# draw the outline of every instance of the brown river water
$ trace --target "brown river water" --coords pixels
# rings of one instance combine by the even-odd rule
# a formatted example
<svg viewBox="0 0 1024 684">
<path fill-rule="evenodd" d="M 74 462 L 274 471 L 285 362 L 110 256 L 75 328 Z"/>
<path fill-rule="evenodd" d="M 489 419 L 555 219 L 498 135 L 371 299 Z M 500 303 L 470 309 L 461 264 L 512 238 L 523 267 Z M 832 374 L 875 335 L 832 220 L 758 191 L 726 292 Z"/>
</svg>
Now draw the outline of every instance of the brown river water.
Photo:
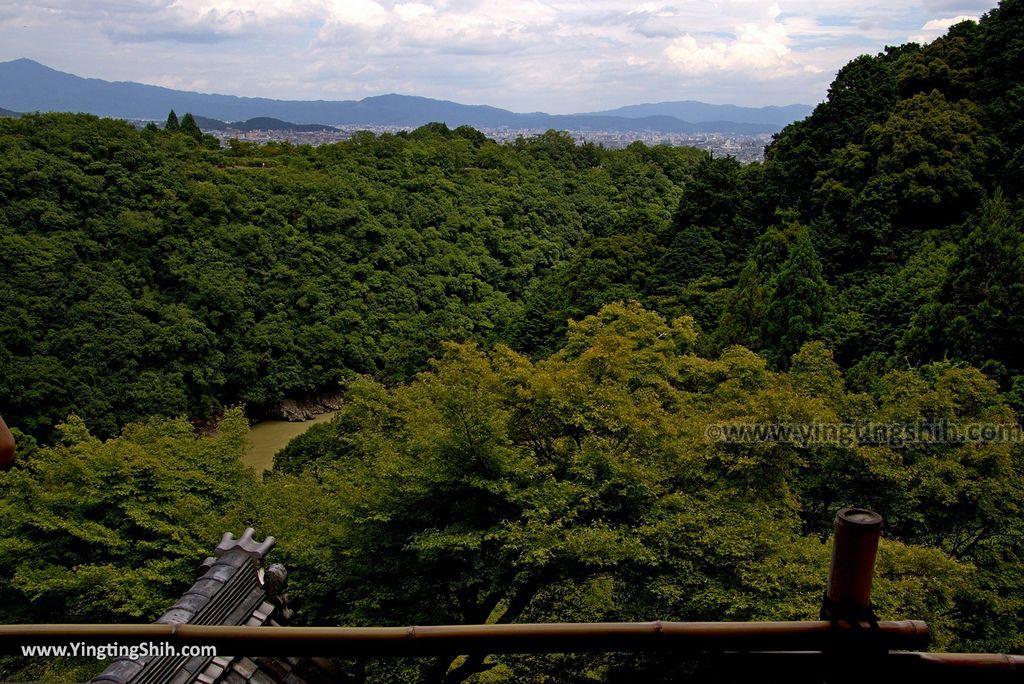
<svg viewBox="0 0 1024 684">
<path fill-rule="evenodd" d="M 336 412 L 328 412 L 317 416 L 311 420 L 300 422 L 293 422 L 281 420 L 267 420 L 256 423 L 251 427 L 248 436 L 249 447 L 242 458 L 243 464 L 255 468 L 259 474 L 272 467 L 274 455 L 283 448 L 293 439 L 303 433 L 316 424 L 329 422 Z"/>
</svg>

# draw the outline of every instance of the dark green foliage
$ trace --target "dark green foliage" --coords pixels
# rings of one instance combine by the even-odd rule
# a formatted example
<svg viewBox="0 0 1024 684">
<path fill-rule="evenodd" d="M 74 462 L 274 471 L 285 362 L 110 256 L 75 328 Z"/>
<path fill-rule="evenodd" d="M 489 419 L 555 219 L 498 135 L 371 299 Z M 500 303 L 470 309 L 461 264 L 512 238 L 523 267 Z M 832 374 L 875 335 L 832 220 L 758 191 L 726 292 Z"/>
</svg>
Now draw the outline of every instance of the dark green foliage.
<svg viewBox="0 0 1024 684">
<path fill-rule="evenodd" d="M 553 352 L 562 342 L 570 319 L 579 319 L 598 310 L 604 304 L 620 300 L 641 299 L 649 290 L 657 250 L 654 237 L 651 233 L 641 232 L 595 239 L 583 246 L 575 256 L 538 282 L 527 292 L 521 317 L 516 328 L 515 340 L 518 348 L 534 355 Z"/>
<path fill-rule="evenodd" d="M 868 358 L 878 354 L 884 356 L 901 347 L 903 338 L 920 308 L 934 301 L 940 291 L 949 271 L 955 252 L 955 244 L 924 241 L 904 264 L 894 264 L 880 272 L 867 274 L 838 292 L 831 312 L 822 328 L 822 338 L 826 340 L 844 366 L 856 366 L 859 358 Z"/>
<path fill-rule="evenodd" d="M 957 100 L 974 96 L 978 67 L 974 53 L 978 44 L 978 25 L 973 21 L 964 21 L 949 28 L 946 35 L 937 39 L 909 57 L 904 63 L 898 76 L 901 96 L 907 98 L 919 94 L 927 94 L 935 90 L 942 92 L 947 98 Z"/>
<path fill-rule="evenodd" d="M 314 149 L 281 144 L 211 148 L 187 113 L 177 127 L 182 134 L 156 135 L 110 120 L 64 115 L 29 116 L 0 123 L 0 142 L 7 151 L 0 162 L 0 269 L 0 411 L 12 425 L 47 439 L 53 426 L 74 411 L 100 436 L 112 435 L 124 424 L 153 414 L 207 418 L 240 401 L 256 416 L 288 397 L 300 398 L 332 390 L 356 372 L 393 380 L 409 377 L 448 339 L 513 340 L 528 295 L 551 269 L 568 274 L 574 294 L 543 322 L 545 343 L 557 344 L 567 318 L 587 315 L 609 300 L 643 294 L 646 275 L 637 265 L 651 258 L 650 232 L 668 224 L 685 170 L 700 158 L 696 151 L 638 147 L 615 152 L 575 144 L 555 133 L 501 147 L 466 128 L 451 131 L 442 125 L 425 126 L 407 135 L 357 136 L 348 142 Z M 609 234 L 603 241 L 589 241 L 596 232 Z"/>
<path fill-rule="evenodd" d="M 180 123 L 179 130 L 184 133 L 198 140 L 202 138 L 202 133 L 194 118 L 190 112 L 187 112 L 182 118 Z"/>
<path fill-rule="evenodd" d="M 337 430 L 332 428 L 329 424 L 312 425 L 308 430 L 293 439 L 280 451 L 274 457 L 273 470 L 277 472 L 296 475 L 308 470 L 315 470 L 318 462 L 326 461 L 331 453 L 338 448 Z"/>
<path fill-rule="evenodd" d="M 675 235 L 694 226 L 707 226 L 720 244 L 726 262 L 741 261 L 758 231 L 756 221 L 760 218 L 759 191 L 761 166 L 755 165 L 744 168 L 736 159 L 729 157 L 716 158 L 708 156 L 695 169 L 691 180 L 686 183 L 674 220 Z M 711 263 L 716 260 L 712 254 Z"/>
<path fill-rule="evenodd" d="M 776 366 L 785 366 L 789 356 L 817 334 L 828 306 L 829 289 L 822 276 L 822 270 L 806 229 L 799 228 L 787 258 L 770 284 L 771 294 L 767 309 L 767 323 L 765 332 L 769 350 Z"/>
<path fill-rule="evenodd" d="M 766 150 L 766 174 L 770 196 L 785 207 L 795 207 L 806 213 L 810 207 L 810 189 L 817 173 L 824 168 L 833 150 L 851 143 L 860 144 L 868 127 L 885 120 L 899 99 L 898 72 L 903 61 L 919 49 L 915 44 L 902 48 L 890 48 L 884 53 L 874 56 L 865 55 L 855 59 L 841 69 L 830 87 L 827 100 L 818 106 L 808 119 L 791 125 L 775 136 L 772 143 Z"/>
<path fill-rule="evenodd" d="M 725 256 L 720 242 L 713 234 L 711 229 L 701 225 L 689 224 L 679 230 L 674 236 L 667 249 L 657 264 L 657 276 L 660 282 L 668 284 L 681 284 L 700 277 L 720 273 L 725 264 Z"/>
<path fill-rule="evenodd" d="M 928 94 L 919 94 L 900 102 L 886 122 L 868 128 L 866 142 L 875 159 L 875 174 L 866 187 L 866 192 L 884 196 L 891 193 L 895 203 L 894 222 L 915 227 L 926 227 L 954 223 L 975 207 L 983 191 L 978 179 L 984 159 L 984 149 L 980 139 L 982 131 L 976 117 L 980 112 L 971 103 L 951 103 L 937 89 Z M 872 191 L 872 186 L 886 189 Z"/>
<path fill-rule="evenodd" d="M 174 110 L 171 110 L 168 115 L 164 128 L 164 130 L 169 131 L 176 131 L 180 130 L 180 126 L 178 118 Z"/>
<path fill-rule="evenodd" d="M 734 157 L 723 157 L 715 158 L 708 155 L 695 169 L 692 178 L 686 185 L 674 218 L 676 230 L 693 224 L 719 227 L 731 225 L 740 207 L 739 178 L 742 166 Z"/>
<path fill-rule="evenodd" d="M 716 331 L 717 340 L 722 346 L 741 345 L 754 350 L 761 349 L 764 343 L 765 325 L 768 319 L 769 289 L 763 282 L 756 262 L 750 259 L 740 273 L 737 285 L 731 291 Z"/>
<path fill-rule="evenodd" d="M 970 225 L 970 231 L 960 243 L 945 280 L 935 300 L 922 306 L 902 343 L 903 350 L 920 358 L 951 357 L 966 360 L 985 369 L 1008 388 L 1013 377 L 1024 373 L 1021 351 L 1024 347 L 1024 235 L 1021 231 L 1021 220 L 1010 208 L 1002 195 L 997 195 L 985 205 L 982 215 Z"/>
<path fill-rule="evenodd" d="M 978 22 L 964 21 L 928 46 L 907 45 L 853 60 L 838 73 L 826 100 L 805 120 L 786 127 L 766 150 L 766 164 L 742 169 L 730 160 L 703 160 L 682 193 L 673 235 L 662 242 L 673 254 L 661 263 L 679 262 L 679 250 L 671 250 L 672 239 L 684 228 L 699 236 L 707 225 L 721 245 L 728 267 L 719 269 L 716 249 L 706 264 L 687 264 L 688 269 L 715 271 L 733 291 L 725 297 L 716 343 L 745 340 L 781 364 L 809 334 L 826 339 L 859 386 L 870 386 L 872 374 L 907 362 L 951 358 L 975 364 L 993 374 L 1006 392 L 1023 367 L 1015 350 L 1024 332 L 1012 284 L 1019 275 L 1014 255 L 1019 242 L 1024 140 L 1024 83 L 1019 66 L 1024 49 L 1024 3 L 1007 0 Z M 739 281 L 742 264 L 751 259 L 768 289 L 779 277 L 793 236 L 771 226 L 798 221 L 809 227 L 811 243 L 834 301 L 806 300 L 819 286 L 774 301 L 762 325 L 751 320 L 751 308 L 759 296 L 748 271 L 742 286 Z M 979 228 L 980 216 L 992 214 L 986 199 L 1001 191 L 1002 221 Z M 659 306 L 668 300 L 649 297 L 646 301 Z M 797 315 L 791 323 L 783 310 Z"/>
</svg>

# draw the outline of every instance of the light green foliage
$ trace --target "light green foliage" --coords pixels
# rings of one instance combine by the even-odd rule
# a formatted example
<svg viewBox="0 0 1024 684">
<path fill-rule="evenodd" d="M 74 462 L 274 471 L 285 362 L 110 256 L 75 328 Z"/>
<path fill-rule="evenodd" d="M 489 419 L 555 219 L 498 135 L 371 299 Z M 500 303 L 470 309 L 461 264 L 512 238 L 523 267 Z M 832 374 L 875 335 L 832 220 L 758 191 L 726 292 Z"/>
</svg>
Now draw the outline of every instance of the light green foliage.
<svg viewBox="0 0 1024 684">
<path fill-rule="evenodd" d="M 499 344 L 488 352 L 472 343 L 449 343 L 428 370 L 392 388 L 363 375 L 349 382 L 343 408 L 331 423 L 286 450 L 261 485 L 238 464 L 247 427 L 239 410 L 226 414 L 215 437 L 198 438 L 185 421 L 158 419 L 128 426 L 119 437 L 103 442 L 75 416 L 60 426 L 57 445 L 32 449 L 17 468 L 0 476 L 0 558 L 13 579 L 0 589 L 5 621 L 149 620 L 171 604 L 220 532 L 253 524 L 280 539 L 274 558 L 290 567 L 293 604 L 304 623 L 378 625 L 539 621 L 810 619 L 815 616 L 828 563 L 831 518 L 841 505 L 868 505 L 885 515 L 887 540 L 880 553 L 874 599 L 883 618 L 925 618 L 944 649 L 1020 649 L 1020 511 L 1024 474 L 1020 444 L 812 444 L 708 441 L 706 426 L 728 422 L 772 424 L 942 420 L 965 423 L 1013 421 L 994 384 L 976 370 L 940 365 L 886 374 L 871 395 L 851 393 L 829 350 L 820 341 L 802 346 L 781 373 L 744 347 L 729 347 L 716 358 L 698 357 L 699 332 L 689 316 L 670 322 L 632 302 L 612 304 L 569 326 L 564 348 L 535 362 Z M 369 681 L 530 681 L 534 678 L 614 680 L 629 671 L 654 679 L 700 665 L 616 654 L 606 656 L 467 658 L 362 663 Z M 72 662 L 50 671 L 7 660 L 4 671 L 48 679 L 90 674 Z"/>
<path fill-rule="evenodd" d="M 953 421 L 999 421 L 1011 418 L 992 384 L 977 372 L 943 367 L 888 375 L 878 398 L 847 392 L 839 367 L 822 343 L 807 344 L 793 357 L 788 373 L 772 372 L 763 359 L 737 346 L 713 360 L 694 356 L 698 335 L 691 319 L 668 322 L 635 304 L 614 303 L 570 326 L 564 349 L 536 363 L 501 346 L 487 352 L 468 344 L 448 344 L 445 355 L 412 382 L 390 390 L 366 378 L 352 383 L 344 409 L 304 455 L 298 448 L 268 482 L 276 494 L 265 512 L 297 579 L 294 594 L 310 622 L 355 624 L 532 621 L 811 619 L 817 610 L 828 562 L 830 519 L 842 504 L 874 505 L 888 520 L 877 582 L 877 603 L 883 617 L 928 619 L 943 647 L 1018 642 L 1020 630 L 1012 627 L 1018 560 L 1016 506 L 1024 480 L 1019 444 L 890 447 L 708 442 L 705 427 L 717 422 L 828 423 L 859 420 L 906 421 L 943 416 Z M 656 660 L 610 656 L 420 661 L 412 679 L 458 681 L 482 671 L 477 681 L 530 681 L 540 673 L 561 680 L 588 676 L 603 680 L 622 668 L 654 672 Z M 1005 641 L 964 631 L 962 619 L 979 605 L 999 620 Z M 373 682 L 397 676 L 373 665 Z"/>
<path fill-rule="evenodd" d="M 59 443 L 20 454 L 18 466 L 0 476 L 0 561 L 6 569 L 4 582 L 0 584 L 0 623 L 69 622 L 148 622 L 165 612 L 194 578 L 194 569 L 227 530 L 238 533 L 250 519 L 249 505 L 256 499 L 257 481 L 239 462 L 248 426 L 241 412 L 233 409 L 221 419 L 216 437 L 199 437 L 185 420 L 155 419 L 126 427 L 122 434 L 105 442 L 91 435 L 82 419 L 73 416 L 58 427 Z M 46 671 L 47 664 L 27 661 L 25 676 L 70 677 L 70 671 Z"/>
</svg>

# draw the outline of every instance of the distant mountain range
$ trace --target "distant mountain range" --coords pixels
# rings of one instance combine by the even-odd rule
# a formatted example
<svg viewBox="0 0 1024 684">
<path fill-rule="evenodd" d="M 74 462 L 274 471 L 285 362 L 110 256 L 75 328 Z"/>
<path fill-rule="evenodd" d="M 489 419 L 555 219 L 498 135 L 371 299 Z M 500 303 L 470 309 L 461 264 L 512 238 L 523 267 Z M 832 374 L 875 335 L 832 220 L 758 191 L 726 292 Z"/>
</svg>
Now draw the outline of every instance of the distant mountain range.
<svg viewBox="0 0 1024 684">
<path fill-rule="evenodd" d="M 690 122 L 719 121 L 779 126 L 779 129 L 810 114 L 813 108 L 807 105 L 798 104 L 752 108 L 733 105 L 716 105 L 695 101 L 679 101 L 632 105 L 615 109 L 590 113 L 595 116 L 610 116 L 632 118 L 643 118 L 657 116 L 667 116 Z"/>
<path fill-rule="evenodd" d="M 26 58 L 0 63 L 0 106 L 19 111 L 70 111 L 125 118 L 162 120 L 171 109 L 222 122 L 267 118 L 311 124 L 346 125 L 417 126 L 440 120 L 450 126 L 469 125 L 480 128 L 555 129 L 688 133 L 701 132 L 743 134 L 771 133 L 811 113 L 812 107 L 805 105 L 755 108 L 688 102 L 671 102 L 635 105 L 610 111 L 585 114 L 553 115 L 540 112 L 523 114 L 484 105 L 465 105 L 449 101 L 392 94 L 345 101 L 293 101 L 188 92 L 131 82 L 115 82 L 84 78 L 61 72 Z"/>
<path fill-rule="evenodd" d="M 245 121 L 231 122 L 226 122 L 194 114 L 194 119 L 201 130 L 206 131 L 216 130 L 221 131 L 278 131 L 287 130 L 304 132 L 337 131 L 337 128 L 322 124 L 297 124 L 270 117 L 256 117 Z"/>
<path fill-rule="evenodd" d="M 241 132 L 256 131 L 292 131 L 305 132 L 338 131 L 338 128 L 321 124 L 297 124 L 269 117 L 256 117 L 246 121 L 232 122 L 226 122 L 194 114 L 194 120 L 202 131 L 237 131 Z M 22 116 L 22 113 L 0 108 L 0 118 L 16 118 Z"/>
</svg>

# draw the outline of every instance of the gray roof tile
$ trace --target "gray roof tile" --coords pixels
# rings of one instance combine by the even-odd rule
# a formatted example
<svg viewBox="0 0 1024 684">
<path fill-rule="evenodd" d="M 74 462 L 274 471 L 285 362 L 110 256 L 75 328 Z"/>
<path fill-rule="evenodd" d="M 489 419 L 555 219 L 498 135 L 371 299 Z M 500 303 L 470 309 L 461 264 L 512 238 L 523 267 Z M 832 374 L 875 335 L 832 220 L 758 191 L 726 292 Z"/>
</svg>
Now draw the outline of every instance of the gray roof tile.
<svg viewBox="0 0 1024 684">
<path fill-rule="evenodd" d="M 125 682 L 130 680 L 134 676 L 142 669 L 142 664 L 139 660 L 119 659 L 111 663 L 95 681 Z"/>
<path fill-rule="evenodd" d="M 166 684 L 186 684 L 193 681 L 192 674 L 185 670 L 178 670 Z"/>
<path fill-rule="evenodd" d="M 218 580 L 202 578 L 196 582 L 188 592 L 190 594 L 203 595 L 201 596 L 212 597 L 220 589 L 223 583 Z"/>
<path fill-rule="evenodd" d="M 257 670 L 257 664 L 248 658 L 241 658 L 232 665 L 232 668 L 247 679 L 251 677 L 253 673 Z"/>
<path fill-rule="evenodd" d="M 245 530 L 241 538 L 236 539 L 230 532 L 224 533 L 220 544 L 216 547 L 215 552 L 218 557 L 231 551 L 243 551 L 254 558 L 263 559 L 277 541 L 271 536 L 266 537 L 263 542 L 255 542 L 254 537 L 254 529 L 250 527 Z"/>
<path fill-rule="evenodd" d="M 221 563 L 216 563 L 203 577 L 203 579 L 209 579 L 224 582 L 228 581 L 237 571 L 239 566 L 235 566 Z"/>
<path fill-rule="evenodd" d="M 172 607 L 172 609 L 179 609 L 188 610 L 194 613 L 198 613 L 209 601 L 209 596 L 188 592 L 181 597 Z"/>
<path fill-rule="evenodd" d="M 250 684 L 276 684 L 275 680 L 271 678 L 263 672 L 259 670 L 255 672 L 250 680 Z"/>
<path fill-rule="evenodd" d="M 163 624 L 178 624 L 187 623 L 194 617 L 195 612 L 183 609 L 171 609 L 158 619 L 157 622 Z"/>
<path fill-rule="evenodd" d="M 236 672 L 232 670 L 229 670 L 221 681 L 225 684 L 247 684 L 247 680 Z"/>
<path fill-rule="evenodd" d="M 203 671 L 204 674 L 211 678 L 211 681 L 214 681 L 224 673 L 227 664 L 230 664 L 229 659 L 226 664 L 219 664 L 217 661 L 226 659 L 217 658 L 206 667 Z"/>
</svg>

